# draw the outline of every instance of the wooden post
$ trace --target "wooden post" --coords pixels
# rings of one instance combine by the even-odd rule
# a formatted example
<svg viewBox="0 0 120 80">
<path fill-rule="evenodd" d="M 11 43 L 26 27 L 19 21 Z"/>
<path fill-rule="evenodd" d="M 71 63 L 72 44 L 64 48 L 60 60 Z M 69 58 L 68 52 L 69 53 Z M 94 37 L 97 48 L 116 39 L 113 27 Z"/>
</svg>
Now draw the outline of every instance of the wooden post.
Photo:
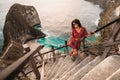
<svg viewBox="0 0 120 80">
<path fill-rule="evenodd" d="M 35 65 L 35 61 L 33 57 L 31 57 L 29 63 L 30 67 L 32 68 L 35 75 L 36 75 L 36 79 L 39 80 L 40 80 L 41 76 L 36 64 Z"/>
<path fill-rule="evenodd" d="M 51 48 L 53 52 L 53 62 L 57 60 L 54 58 L 55 56 L 54 46 L 51 46 Z"/>
<path fill-rule="evenodd" d="M 16 78 L 19 80 L 23 80 L 17 75 Z"/>
<path fill-rule="evenodd" d="M 119 48 L 118 49 L 118 44 L 115 44 L 114 47 L 116 54 L 118 54 Z"/>
<path fill-rule="evenodd" d="M 84 50 L 86 46 L 85 43 L 85 36 L 82 40 L 82 42 L 83 50 Z"/>
<path fill-rule="evenodd" d="M 67 41 L 65 41 L 66 51 L 68 53 L 69 53 L 69 49 L 67 43 Z"/>
<path fill-rule="evenodd" d="M 42 61 L 43 59 L 43 57 L 39 51 L 36 52 L 39 54 L 39 55 L 41 59 Z"/>
<path fill-rule="evenodd" d="M 49 59 L 51 62 L 51 56 L 53 56 L 49 53 L 50 54 Z"/>
<path fill-rule="evenodd" d="M 46 80 L 45 77 L 46 79 L 45 74 L 45 62 L 43 60 L 42 66 L 41 77 L 41 79 L 39 80 Z"/>
<path fill-rule="evenodd" d="M 21 72 L 25 78 L 28 78 L 24 71 L 22 70 Z"/>
</svg>

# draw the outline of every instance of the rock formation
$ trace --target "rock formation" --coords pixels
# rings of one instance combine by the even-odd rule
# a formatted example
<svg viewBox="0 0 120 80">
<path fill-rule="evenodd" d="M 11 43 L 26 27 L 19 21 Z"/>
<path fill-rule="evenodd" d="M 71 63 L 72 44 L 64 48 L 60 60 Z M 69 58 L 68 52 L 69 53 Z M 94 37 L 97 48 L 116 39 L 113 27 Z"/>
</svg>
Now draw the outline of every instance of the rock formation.
<svg viewBox="0 0 120 80">
<path fill-rule="evenodd" d="M 106 9 L 102 12 L 100 16 L 101 16 L 100 23 L 99 21 L 99 26 L 102 26 L 108 23 L 118 17 L 120 17 L 120 10 L 116 10 L 120 7 L 120 0 L 111 0 L 111 2 L 109 2 L 109 4 Z M 104 41 L 104 39 L 108 39 L 112 33 L 111 31 L 115 28 L 112 26 L 116 26 L 116 24 L 111 25 L 109 28 L 107 28 L 101 32 L 101 33 L 103 40 L 101 41 Z"/>
<path fill-rule="evenodd" d="M 31 40 L 45 37 L 45 34 L 39 30 L 38 30 L 33 27 L 38 26 L 42 25 L 41 24 L 38 14 L 36 10 L 33 6 L 29 6 L 18 4 L 13 4 L 15 5 L 11 6 L 10 10 L 9 10 L 7 15 L 6 18 L 4 28 L 3 30 L 4 38 L 3 55 L 2 58 L 6 60 L 7 59 L 11 60 L 15 60 L 19 58 L 19 57 L 23 55 L 24 54 L 22 54 L 24 50 L 22 45 L 26 43 L 27 41 Z"/>
<path fill-rule="evenodd" d="M 99 27 L 101 27 L 108 23 L 116 18 L 120 16 L 120 0 L 87 0 L 85 1 L 90 1 L 96 4 L 100 5 L 101 8 L 103 8 L 103 11 L 100 15 Z M 110 25 L 112 26 L 101 31 L 102 40 L 100 41 L 104 41 L 108 39 L 109 39 L 110 36 L 112 32 L 111 32 L 113 28 L 114 30 L 114 27 L 112 27 L 116 25 L 117 24 L 113 24 L 113 25 Z"/>
</svg>

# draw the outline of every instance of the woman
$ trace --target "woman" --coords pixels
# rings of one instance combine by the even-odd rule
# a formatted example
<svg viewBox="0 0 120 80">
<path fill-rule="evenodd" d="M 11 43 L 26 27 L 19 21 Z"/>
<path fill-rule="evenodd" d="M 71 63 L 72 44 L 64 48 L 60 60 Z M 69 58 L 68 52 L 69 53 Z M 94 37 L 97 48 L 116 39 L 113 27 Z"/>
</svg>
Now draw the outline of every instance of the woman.
<svg viewBox="0 0 120 80">
<path fill-rule="evenodd" d="M 76 55 L 78 55 L 78 51 L 80 48 L 81 42 L 84 38 L 89 36 L 90 34 L 89 35 L 85 27 L 83 27 L 78 19 L 74 19 L 76 20 L 73 20 L 71 24 L 72 26 L 72 32 L 69 42 L 68 40 L 68 44 L 72 49 L 71 56 L 74 61 Z M 93 32 L 92 31 L 92 33 L 93 33 Z"/>
</svg>

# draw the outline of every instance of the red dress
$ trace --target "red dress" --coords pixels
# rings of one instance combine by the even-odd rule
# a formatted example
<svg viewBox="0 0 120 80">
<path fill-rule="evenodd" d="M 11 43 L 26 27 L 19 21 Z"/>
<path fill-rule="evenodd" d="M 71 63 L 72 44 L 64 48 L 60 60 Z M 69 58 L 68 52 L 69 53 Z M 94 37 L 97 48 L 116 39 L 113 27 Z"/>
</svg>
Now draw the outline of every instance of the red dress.
<svg viewBox="0 0 120 80">
<path fill-rule="evenodd" d="M 75 49 L 79 50 L 80 48 L 81 43 L 81 39 L 87 36 L 88 35 L 87 31 L 85 27 L 81 27 L 81 29 L 79 33 L 74 29 L 72 29 L 72 36 L 69 41 L 68 45 L 73 49 Z"/>
</svg>

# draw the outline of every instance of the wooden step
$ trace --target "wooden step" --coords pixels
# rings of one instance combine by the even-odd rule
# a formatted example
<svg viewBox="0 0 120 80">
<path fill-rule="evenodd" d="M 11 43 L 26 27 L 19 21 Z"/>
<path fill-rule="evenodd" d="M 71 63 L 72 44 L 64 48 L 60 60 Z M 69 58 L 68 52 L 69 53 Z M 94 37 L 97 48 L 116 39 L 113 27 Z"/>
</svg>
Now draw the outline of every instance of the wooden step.
<svg viewBox="0 0 120 80">
<path fill-rule="evenodd" d="M 44 67 L 46 67 L 46 71 L 48 71 L 49 67 L 51 67 L 53 64 L 53 57 L 50 61 L 50 59 L 47 59 L 48 64 Z M 63 58 L 61 57 L 65 58 L 66 56 L 66 54 L 60 54 L 62 55 L 58 55 L 55 57 L 57 62 L 58 60 L 59 62 L 60 58 Z"/>
<path fill-rule="evenodd" d="M 68 65 L 68 67 L 66 66 L 65 68 L 67 69 L 65 69 L 56 75 L 53 79 L 53 80 L 56 79 L 57 79 L 63 76 L 77 65 L 89 55 L 86 55 L 85 53 L 80 53 L 78 58 L 77 56 L 77 59 L 73 62 L 71 63 L 73 64 L 67 63 L 71 65 Z M 66 63 L 66 65 L 67 65 L 67 64 Z"/>
<path fill-rule="evenodd" d="M 55 74 L 56 71 L 58 71 L 58 67 L 62 64 L 63 64 L 63 62 L 65 58 L 61 58 L 58 62 L 58 64 L 56 64 L 56 65 L 50 74 L 49 76 L 48 74 L 47 79 L 50 75 L 54 74 Z"/>
<path fill-rule="evenodd" d="M 101 57 L 99 56 L 97 57 L 86 65 L 77 71 L 76 73 L 72 74 L 72 76 L 68 76 L 70 77 L 66 80 L 79 80 L 85 75 L 92 69 L 102 61 Z M 89 80 L 89 79 L 88 78 L 88 80 Z"/>
<path fill-rule="evenodd" d="M 81 80 L 89 80 L 87 79 L 96 80 L 104 80 L 111 75 L 120 68 L 120 56 L 116 55 L 112 55 L 114 56 L 110 56 L 104 60 L 90 71 L 89 73 L 84 76 Z"/>
<path fill-rule="evenodd" d="M 80 69 L 87 64 L 92 61 L 95 57 L 90 55 L 91 56 L 89 56 L 83 60 L 77 65 L 72 69 L 60 78 L 58 79 L 61 80 L 66 80 L 71 76 L 74 74 Z"/>
<path fill-rule="evenodd" d="M 52 67 L 53 63 L 52 61 L 47 61 L 47 64 L 45 66 L 45 71 L 47 71 Z"/>
<path fill-rule="evenodd" d="M 47 72 L 45 69 L 46 76 L 50 75 L 51 72 L 59 61 L 56 61 L 52 63 L 52 66 L 47 69 Z"/>
<path fill-rule="evenodd" d="M 49 71 L 48 70 L 51 66 L 52 68 L 53 62 L 52 60 L 47 60 L 46 59 L 47 63 L 45 66 L 45 71 Z M 48 55 L 48 54 L 47 53 L 47 55 Z M 50 54 L 49 55 L 50 57 Z"/>
<path fill-rule="evenodd" d="M 58 66 L 55 68 L 54 67 L 54 71 L 53 69 L 51 73 L 48 77 L 48 80 L 52 80 L 50 79 L 55 76 L 58 72 L 62 70 L 62 69 L 67 63 L 71 62 L 70 56 L 68 56 L 70 55 L 66 56 L 66 58 L 62 60 L 62 63 Z"/>
<path fill-rule="evenodd" d="M 120 80 L 120 67 L 119 69 L 106 79 L 107 80 Z"/>
<path fill-rule="evenodd" d="M 56 59 L 56 61 L 55 62 L 52 60 L 47 60 L 47 63 L 45 67 L 47 68 L 44 70 L 48 71 L 53 65 L 53 62 L 54 64 L 57 60 L 58 63 L 59 61 L 62 57 L 60 57 Z"/>
<path fill-rule="evenodd" d="M 54 80 L 55 77 L 59 77 L 59 75 L 62 75 L 66 70 L 68 70 L 74 62 L 71 60 L 71 58 L 69 58 L 70 59 L 70 61 L 67 61 L 67 63 L 54 75 L 52 77 L 50 77 L 50 80 Z M 54 77 L 54 78 L 53 77 Z M 52 78 L 53 78 L 53 79 Z"/>
</svg>

